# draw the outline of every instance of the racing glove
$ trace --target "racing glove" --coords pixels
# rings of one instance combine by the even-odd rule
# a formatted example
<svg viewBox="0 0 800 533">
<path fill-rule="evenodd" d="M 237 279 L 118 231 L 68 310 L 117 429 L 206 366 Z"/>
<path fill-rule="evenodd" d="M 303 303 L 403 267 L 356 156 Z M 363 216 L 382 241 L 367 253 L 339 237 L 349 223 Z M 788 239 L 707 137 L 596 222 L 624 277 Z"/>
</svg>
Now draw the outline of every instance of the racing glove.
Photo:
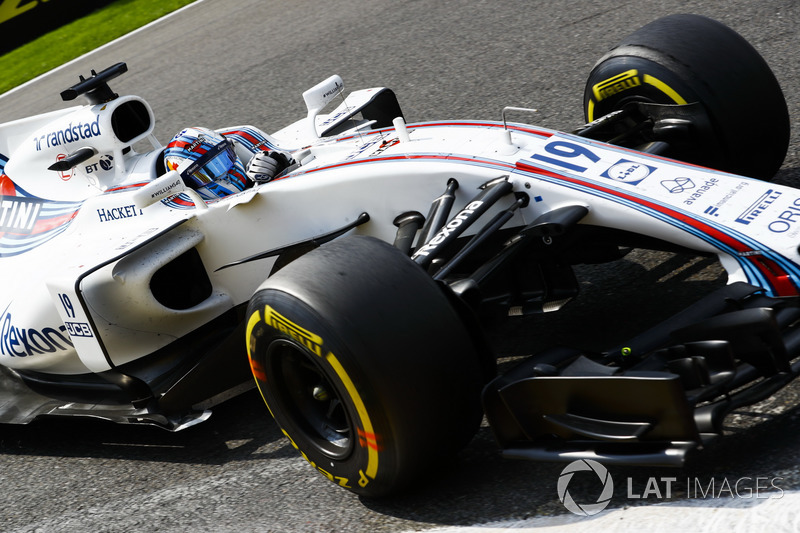
<svg viewBox="0 0 800 533">
<path fill-rule="evenodd" d="M 285 154 L 275 151 L 266 152 L 261 151 L 254 154 L 246 166 L 246 172 L 248 177 L 257 183 L 264 183 L 269 181 L 290 165 L 290 160 Z"/>
</svg>

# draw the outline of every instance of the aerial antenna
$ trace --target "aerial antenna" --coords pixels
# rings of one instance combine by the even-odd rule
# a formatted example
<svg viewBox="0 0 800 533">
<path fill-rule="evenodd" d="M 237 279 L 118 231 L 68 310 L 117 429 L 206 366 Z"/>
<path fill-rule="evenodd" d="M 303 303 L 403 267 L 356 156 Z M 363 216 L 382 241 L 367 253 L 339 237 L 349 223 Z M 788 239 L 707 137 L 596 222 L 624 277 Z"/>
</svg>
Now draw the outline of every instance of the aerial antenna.
<svg viewBox="0 0 800 533">
<path fill-rule="evenodd" d="M 91 104 L 100 104 L 108 102 L 117 98 L 118 94 L 114 93 L 109 86 L 107 82 L 127 72 L 127 66 L 125 62 L 120 62 L 98 73 L 92 68 L 90 77 L 86 79 L 83 75 L 79 75 L 80 82 L 61 92 L 60 95 L 63 101 L 68 101 L 76 99 L 79 95 L 85 95 Z"/>
</svg>

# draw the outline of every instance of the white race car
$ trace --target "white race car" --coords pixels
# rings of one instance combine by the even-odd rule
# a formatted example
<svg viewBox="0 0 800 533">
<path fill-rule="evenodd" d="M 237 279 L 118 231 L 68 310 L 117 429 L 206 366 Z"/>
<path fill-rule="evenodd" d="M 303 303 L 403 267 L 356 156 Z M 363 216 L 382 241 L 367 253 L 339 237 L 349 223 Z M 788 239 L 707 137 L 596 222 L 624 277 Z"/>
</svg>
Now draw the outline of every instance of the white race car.
<svg viewBox="0 0 800 533">
<path fill-rule="evenodd" d="M 774 75 L 756 51 L 732 30 L 703 16 L 681 15 L 661 18 L 633 34 L 598 61 L 585 86 L 586 125 L 568 134 L 507 120 L 526 111 L 507 107 L 500 121 L 447 121 L 406 124 L 393 92 L 383 88 L 354 91 L 329 113 L 321 112 L 344 91 L 337 75 L 304 92 L 308 116 L 270 136 L 270 143 L 291 154 L 295 164 L 271 181 L 213 201 L 202 200 L 177 171 L 164 168 L 163 147 L 153 136 L 154 113 L 141 97 L 115 95 L 107 83 L 127 70 L 122 63 L 92 75 L 61 94 L 66 101 L 84 95 L 90 103 L 0 125 L 0 274 L 6 283 L 0 301 L 0 423 L 25 423 L 46 416 L 84 416 L 178 430 L 205 419 L 214 405 L 256 385 L 284 433 L 314 467 L 335 483 L 369 497 L 389 494 L 420 478 L 440 457 L 468 443 L 485 414 L 506 456 L 548 460 L 586 458 L 635 464 L 680 464 L 688 451 L 721 434 L 720 423 L 729 411 L 766 397 L 798 375 L 800 343 L 794 325 L 800 315 L 800 191 L 766 181 L 780 168 L 789 142 L 786 104 Z M 579 293 L 572 265 L 620 259 L 630 247 L 677 250 L 718 257 L 731 283 L 676 316 L 601 354 L 559 347 L 528 358 L 496 378 L 494 355 L 480 333 L 483 316 L 504 318 L 558 310 Z"/>
</svg>

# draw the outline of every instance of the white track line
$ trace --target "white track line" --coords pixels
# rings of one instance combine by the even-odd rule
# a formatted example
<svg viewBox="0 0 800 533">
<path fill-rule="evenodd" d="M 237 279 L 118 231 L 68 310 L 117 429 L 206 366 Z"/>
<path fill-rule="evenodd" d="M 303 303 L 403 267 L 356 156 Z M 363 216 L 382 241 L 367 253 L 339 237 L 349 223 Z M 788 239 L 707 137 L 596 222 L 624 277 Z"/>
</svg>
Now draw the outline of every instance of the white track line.
<svg viewBox="0 0 800 533">
<path fill-rule="evenodd" d="M 771 533 L 795 533 L 800 531 L 800 492 L 784 491 L 780 493 L 770 493 L 770 497 L 752 498 L 720 498 L 694 499 L 606 510 L 590 517 L 583 517 L 571 514 L 483 524 L 465 527 L 436 528 L 424 531 L 428 533 L 498 533 L 502 532 L 551 533 L 640 533 L 644 531 L 651 533 L 717 532 L 724 531 L 728 533 L 763 531 Z"/>
</svg>

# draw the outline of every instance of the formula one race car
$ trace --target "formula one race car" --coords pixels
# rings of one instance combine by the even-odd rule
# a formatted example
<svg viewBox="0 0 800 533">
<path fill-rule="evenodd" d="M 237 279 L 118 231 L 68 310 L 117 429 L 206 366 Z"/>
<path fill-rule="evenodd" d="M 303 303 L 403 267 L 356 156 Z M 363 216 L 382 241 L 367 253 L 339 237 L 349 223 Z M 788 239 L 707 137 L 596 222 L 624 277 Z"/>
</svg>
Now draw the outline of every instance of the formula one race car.
<svg viewBox="0 0 800 533">
<path fill-rule="evenodd" d="M 320 112 L 344 90 L 338 75 L 303 93 L 309 116 L 271 135 L 271 144 L 291 153 L 296 163 L 272 181 L 214 201 L 202 200 L 177 171 L 164 168 L 162 145 L 153 138 L 153 111 L 142 98 L 115 95 L 107 83 L 127 70 L 123 62 L 93 75 L 61 93 L 65 101 L 84 95 L 90 103 L 0 125 L 0 272 L 6 282 L 0 303 L 0 423 L 25 423 L 47 416 L 85 416 L 177 430 L 206 419 L 210 407 L 256 385 L 285 435 L 311 464 L 333 482 L 360 494 L 379 497 L 407 486 L 438 459 L 466 445 L 485 415 L 505 455 L 544 460 L 587 458 L 631 464 L 674 465 L 721 433 L 722 419 L 734 409 L 766 398 L 799 373 L 800 191 L 769 183 L 787 152 L 790 122 L 781 89 L 762 57 L 732 29 L 699 15 L 676 15 L 657 20 L 629 36 L 597 62 L 584 89 L 587 124 L 568 134 L 508 121 L 504 110 L 501 122 L 455 121 L 406 124 L 394 93 L 383 88 L 354 91 L 329 114 Z M 626 342 L 597 353 L 559 346 L 531 356 L 498 377 L 491 346 L 484 340 L 481 324 L 560 309 L 579 293 L 573 265 L 618 260 L 631 248 L 680 251 L 718 258 L 730 277 L 728 285 Z"/>
</svg>

